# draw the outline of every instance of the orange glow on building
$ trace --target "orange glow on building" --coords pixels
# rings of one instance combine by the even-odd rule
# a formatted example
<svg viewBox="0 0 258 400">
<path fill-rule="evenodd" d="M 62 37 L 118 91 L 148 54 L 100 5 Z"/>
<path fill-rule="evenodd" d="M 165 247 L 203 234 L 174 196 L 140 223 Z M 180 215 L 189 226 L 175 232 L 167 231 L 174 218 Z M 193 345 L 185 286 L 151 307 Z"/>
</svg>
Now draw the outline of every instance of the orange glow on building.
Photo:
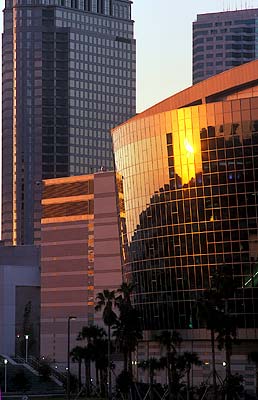
<svg viewBox="0 0 258 400">
<path fill-rule="evenodd" d="M 95 323 L 100 323 L 101 317 L 95 315 L 94 302 L 97 293 L 106 288 L 116 289 L 121 283 L 122 276 L 121 271 L 119 225 L 117 207 L 117 201 L 122 201 L 123 197 L 120 193 L 116 199 L 115 181 L 116 177 L 113 172 L 102 172 L 96 174 L 48 180 L 43 181 L 41 232 L 41 354 L 60 361 L 64 361 L 66 357 L 65 353 L 66 341 L 63 334 L 68 316 L 74 314 L 77 318 L 72 325 L 74 336 L 74 346 L 77 344 L 75 340 L 81 327 Z"/>
</svg>

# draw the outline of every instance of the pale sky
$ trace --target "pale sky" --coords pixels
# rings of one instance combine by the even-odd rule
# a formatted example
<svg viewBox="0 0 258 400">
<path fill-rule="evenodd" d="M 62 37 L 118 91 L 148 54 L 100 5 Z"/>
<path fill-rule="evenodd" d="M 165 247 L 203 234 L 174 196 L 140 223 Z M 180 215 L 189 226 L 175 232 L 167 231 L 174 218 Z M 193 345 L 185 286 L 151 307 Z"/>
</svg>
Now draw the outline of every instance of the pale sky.
<svg viewBox="0 0 258 400">
<path fill-rule="evenodd" d="M 135 35 L 137 42 L 137 110 L 139 112 L 147 108 L 192 84 L 192 23 L 196 18 L 197 14 L 247 8 L 258 8 L 258 0 L 145 0 L 134 0 L 133 9 L 133 17 L 135 21 Z"/>
</svg>

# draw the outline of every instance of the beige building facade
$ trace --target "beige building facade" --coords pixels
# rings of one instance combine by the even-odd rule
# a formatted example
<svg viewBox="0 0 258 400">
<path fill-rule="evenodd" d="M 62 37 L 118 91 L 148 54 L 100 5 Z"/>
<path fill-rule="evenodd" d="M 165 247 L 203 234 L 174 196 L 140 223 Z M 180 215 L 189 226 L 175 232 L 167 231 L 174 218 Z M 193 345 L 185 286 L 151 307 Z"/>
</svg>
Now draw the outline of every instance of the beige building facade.
<svg viewBox="0 0 258 400">
<path fill-rule="evenodd" d="M 95 315 L 94 308 L 94 300 L 97 293 L 107 289 L 115 289 L 120 286 L 122 278 L 120 256 L 119 222 L 120 218 L 117 209 L 116 179 L 120 179 L 112 172 L 101 172 L 96 174 L 47 180 L 43 181 L 41 252 L 41 355 L 54 361 L 65 364 L 67 355 L 68 317 L 73 316 L 77 318 L 71 322 L 71 348 L 79 344 L 76 339 L 82 327 L 89 324 L 102 324 L 101 315 Z M 118 197 L 122 196 L 121 192 Z"/>
</svg>

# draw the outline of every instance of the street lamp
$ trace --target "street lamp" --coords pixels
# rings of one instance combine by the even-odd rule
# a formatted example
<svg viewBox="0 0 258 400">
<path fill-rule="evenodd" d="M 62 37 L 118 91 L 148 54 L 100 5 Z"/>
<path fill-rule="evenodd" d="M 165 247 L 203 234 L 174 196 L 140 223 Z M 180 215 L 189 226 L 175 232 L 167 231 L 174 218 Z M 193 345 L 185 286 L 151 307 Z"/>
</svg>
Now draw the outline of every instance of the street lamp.
<svg viewBox="0 0 258 400">
<path fill-rule="evenodd" d="M 25 361 L 27 364 L 28 360 L 28 345 L 29 335 L 25 335 L 24 338 L 25 336 Z"/>
<path fill-rule="evenodd" d="M 73 316 L 69 316 L 68 319 L 68 337 L 67 350 L 67 400 L 70 400 L 70 324 L 71 320 L 76 320 L 77 317 Z"/>
<path fill-rule="evenodd" d="M 8 360 L 6 359 L 4 359 L 4 391 L 6 394 L 7 390 L 7 368 Z"/>
</svg>

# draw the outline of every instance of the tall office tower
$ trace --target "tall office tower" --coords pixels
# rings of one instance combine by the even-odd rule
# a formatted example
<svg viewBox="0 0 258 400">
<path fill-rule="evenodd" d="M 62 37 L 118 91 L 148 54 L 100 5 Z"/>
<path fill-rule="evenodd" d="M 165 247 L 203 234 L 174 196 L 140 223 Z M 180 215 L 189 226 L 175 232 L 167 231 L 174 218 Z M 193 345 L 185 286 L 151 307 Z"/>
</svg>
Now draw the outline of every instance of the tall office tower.
<svg viewBox="0 0 258 400">
<path fill-rule="evenodd" d="M 130 0 L 6 0 L 4 14 L 3 57 L 3 176 L 2 237 L 6 244 L 28 244 L 38 242 L 40 235 L 40 217 L 41 179 L 52 178 L 96 172 L 101 168 L 108 169 L 112 168 L 112 155 L 110 129 L 135 114 L 135 44 Z"/>
<path fill-rule="evenodd" d="M 197 15 L 197 20 L 193 24 L 193 84 L 203 80 L 211 76 L 231 68 L 258 58 L 258 38 L 257 33 L 258 13 L 258 9 L 241 10 L 204 14 Z"/>
</svg>

